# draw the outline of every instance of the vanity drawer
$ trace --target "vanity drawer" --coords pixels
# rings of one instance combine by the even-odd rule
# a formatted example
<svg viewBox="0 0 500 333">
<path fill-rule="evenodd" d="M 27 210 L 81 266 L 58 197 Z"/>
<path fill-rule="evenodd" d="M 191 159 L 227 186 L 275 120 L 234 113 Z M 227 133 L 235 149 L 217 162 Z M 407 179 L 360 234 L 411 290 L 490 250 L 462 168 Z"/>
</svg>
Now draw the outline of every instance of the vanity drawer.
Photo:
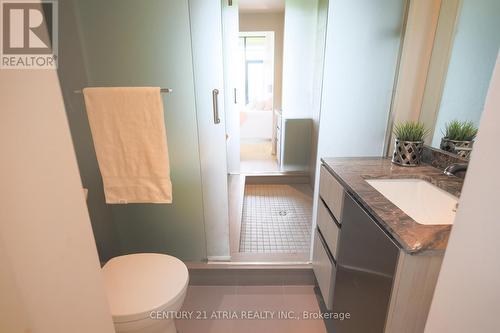
<svg viewBox="0 0 500 333">
<path fill-rule="evenodd" d="M 331 311 L 333 303 L 333 292 L 335 273 L 335 264 L 333 259 L 330 255 L 327 247 L 319 231 L 316 228 L 315 234 L 313 254 L 313 270 L 326 306 Z"/>
<path fill-rule="evenodd" d="M 319 228 L 331 253 L 335 260 L 337 259 L 337 246 L 339 234 L 340 231 L 336 221 L 322 200 L 320 199 L 318 204 L 317 221 L 318 228 Z"/>
<path fill-rule="evenodd" d="M 320 196 L 324 201 L 332 213 L 335 218 L 340 224 L 342 223 L 341 218 L 342 210 L 344 199 L 344 191 L 343 187 L 330 173 L 326 168 L 326 167 L 322 165 L 320 171 L 320 185 L 319 192 Z"/>
</svg>

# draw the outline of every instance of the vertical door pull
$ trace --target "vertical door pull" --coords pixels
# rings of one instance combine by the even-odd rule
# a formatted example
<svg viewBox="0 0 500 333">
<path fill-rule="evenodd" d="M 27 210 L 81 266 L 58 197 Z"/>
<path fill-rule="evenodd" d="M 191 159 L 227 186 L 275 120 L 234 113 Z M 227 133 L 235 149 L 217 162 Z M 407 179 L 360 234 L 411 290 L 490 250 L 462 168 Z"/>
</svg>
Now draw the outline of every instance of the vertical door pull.
<svg viewBox="0 0 500 333">
<path fill-rule="evenodd" d="M 214 89 L 212 92 L 213 104 L 213 108 L 214 124 L 219 124 L 220 122 L 219 114 L 218 101 L 218 97 L 219 91 L 218 89 Z"/>
<path fill-rule="evenodd" d="M 237 88 L 234 88 L 234 104 L 237 104 Z"/>
</svg>

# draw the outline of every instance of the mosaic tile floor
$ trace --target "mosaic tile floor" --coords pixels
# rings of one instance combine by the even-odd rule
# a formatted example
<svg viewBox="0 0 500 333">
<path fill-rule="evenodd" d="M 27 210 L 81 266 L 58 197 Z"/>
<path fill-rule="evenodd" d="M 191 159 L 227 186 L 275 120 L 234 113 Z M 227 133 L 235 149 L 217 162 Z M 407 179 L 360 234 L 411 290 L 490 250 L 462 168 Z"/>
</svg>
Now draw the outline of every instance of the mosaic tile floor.
<svg viewBox="0 0 500 333">
<path fill-rule="evenodd" d="M 298 253 L 309 252 L 311 232 L 312 210 L 312 194 L 309 185 L 303 184 L 286 185 L 282 184 L 246 184 L 245 189 L 241 227 L 240 252 L 271 253 Z"/>
</svg>

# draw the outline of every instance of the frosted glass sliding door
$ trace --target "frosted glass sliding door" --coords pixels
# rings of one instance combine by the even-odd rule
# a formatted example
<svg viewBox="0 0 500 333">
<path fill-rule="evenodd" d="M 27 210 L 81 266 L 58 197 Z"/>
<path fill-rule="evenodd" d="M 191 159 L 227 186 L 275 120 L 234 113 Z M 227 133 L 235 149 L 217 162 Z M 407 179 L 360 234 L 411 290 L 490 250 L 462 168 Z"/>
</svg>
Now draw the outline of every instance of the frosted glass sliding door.
<svg viewBox="0 0 500 333">
<path fill-rule="evenodd" d="M 194 75 L 195 85 L 201 171 L 203 192 L 203 200 L 207 256 L 208 261 L 230 261 L 227 168 L 224 88 L 223 65 L 222 33 L 221 18 L 222 13 L 220 0 L 189 0 Z M 219 90 L 218 101 L 219 122 L 214 122 L 213 95 L 213 89 Z"/>
</svg>

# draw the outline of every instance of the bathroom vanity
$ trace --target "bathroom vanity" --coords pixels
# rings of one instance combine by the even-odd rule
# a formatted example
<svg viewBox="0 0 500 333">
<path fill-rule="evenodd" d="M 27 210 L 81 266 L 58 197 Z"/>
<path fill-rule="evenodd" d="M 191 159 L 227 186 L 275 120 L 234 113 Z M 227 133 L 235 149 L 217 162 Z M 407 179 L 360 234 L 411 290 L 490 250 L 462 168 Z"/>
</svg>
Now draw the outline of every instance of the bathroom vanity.
<svg viewBox="0 0 500 333">
<path fill-rule="evenodd" d="M 334 158 L 322 160 L 314 247 L 313 268 L 327 309 L 336 312 L 349 312 L 351 319 L 342 321 L 334 321 L 335 332 L 343 333 L 348 332 L 423 332 L 454 216 L 454 212 L 462 184 L 462 179 L 446 176 L 440 170 L 428 165 L 413 168 L 399 167 L 384 158 Z M 406 192 L 397 195 L 400 188 Z"/>
</svg>

